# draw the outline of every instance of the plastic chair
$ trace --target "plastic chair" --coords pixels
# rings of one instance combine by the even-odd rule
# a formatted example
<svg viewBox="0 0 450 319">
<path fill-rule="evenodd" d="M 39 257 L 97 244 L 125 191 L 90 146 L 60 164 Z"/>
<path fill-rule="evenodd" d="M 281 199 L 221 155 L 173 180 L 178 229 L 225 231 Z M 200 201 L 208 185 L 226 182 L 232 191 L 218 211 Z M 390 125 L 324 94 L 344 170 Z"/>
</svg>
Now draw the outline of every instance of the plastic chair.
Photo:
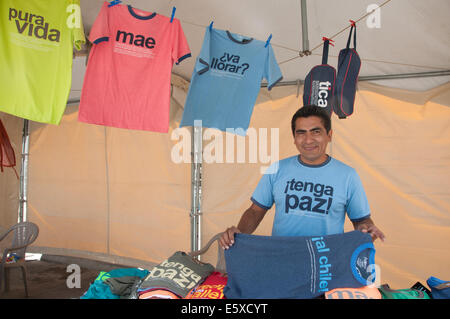
<svg viewBox="0 0 450 319">
<path fill-rule="evenodd" d="M 28 297 L 27 274 L 27 269 L 25 259 L 25 254 L 27 247 L 37 239 L 39 233 L 39 229 L 37 225 L 31 222 L 21 222 L 11 227 L 4 233 L 0 237 L 0 246 L 5 247 L 3 241 L 13 238 L 7 245 L 3 252 L 0 267 L 0 286 L 3 292 L 9 290 L 9 286 L 8 275 L 10 268 L 21 267 L 26 296 Z M 12 253 L 18 258 L 15 262 L 7 263 L 8 254 L 10 257 Z"/>
</svg>

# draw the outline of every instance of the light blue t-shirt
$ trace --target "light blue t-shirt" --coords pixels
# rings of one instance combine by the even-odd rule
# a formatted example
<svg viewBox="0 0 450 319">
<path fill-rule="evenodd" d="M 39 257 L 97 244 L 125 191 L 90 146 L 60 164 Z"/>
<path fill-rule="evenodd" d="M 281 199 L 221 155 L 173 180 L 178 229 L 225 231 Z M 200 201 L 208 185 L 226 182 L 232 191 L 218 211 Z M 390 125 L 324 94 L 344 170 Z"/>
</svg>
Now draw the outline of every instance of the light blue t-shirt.
<svg viewBox="0 0 450 319">
<path fill-rule="evenodd" d="M 331 157 L 323 164 L 316 166 L 309 165 L 302 162 L 297 155 L 282 160 L 273 164 L 259 182 L 251 198 L 254 203 L 263 208 L 270 209 L 274 203 L 276 207 L 272 231 L 273 236 L 306 236 L 329 235 L 343 233 L 346 212 L 352 221 L 362 220 L 370 216 L 370 207 L 360 179 L 356 171 L 351 167 Z"/>
<path fill-rule="evenodd" d="M 190 85 L 180 126 L 194 126 L 194 120 L 202 120 L 201 126 L 205 127 L 216 128 L 223 131 L 230 131 L 239 135 L 245 135 L 248 128 L 256 99 L 260 89 L 260 85 L 263 78 L 267 80 L 269 90 L 283 77 L 276 61 L 270 42 L 266 47 L 266 42 L 246 37 L 226 31 L 207 27 L 201 51 L 197 58 Z"/>
</svg>

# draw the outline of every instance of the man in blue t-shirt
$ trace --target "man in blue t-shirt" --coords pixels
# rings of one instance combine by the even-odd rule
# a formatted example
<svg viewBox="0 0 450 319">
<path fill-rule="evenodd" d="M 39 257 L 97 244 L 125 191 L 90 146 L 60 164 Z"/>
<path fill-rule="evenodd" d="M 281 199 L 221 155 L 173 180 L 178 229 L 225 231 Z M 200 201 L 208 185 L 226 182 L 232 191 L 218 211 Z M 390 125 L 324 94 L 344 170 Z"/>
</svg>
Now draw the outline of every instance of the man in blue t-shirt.
<svg viewBox="0 0 450 319">
<path fill-rule="evenodd" d="M 383 233 L 374 223 L 371 218 L 369 205 L 360 178 L 353 168 L 333 158 L 326 154 L 326 148 L 332 137 L 331 123 L 330 116 L 320 108 L 315 106 L 304 106 L 294 114 L 291 123 L 295 144 L 300 154 L 292 157 L 287 158 L 273 164 L 259 182 L 251 198 L 252 204 L 243 214 L 237 227 L 233 226 L 227 229 L 222 235 L 220 241 L 222 247 L 227 250 L 234 242 L 234 233 L 253 233 L 269 209 L 275 204 L 276 208 L 272 231 L 273 236 L 315 236 L 339 234 L 344 232 L 345 213 L 347 214 L 356 230 L 369 233 L 374 241 L 379 237 L 383 242 L 385 238 Z"/>
</svg>

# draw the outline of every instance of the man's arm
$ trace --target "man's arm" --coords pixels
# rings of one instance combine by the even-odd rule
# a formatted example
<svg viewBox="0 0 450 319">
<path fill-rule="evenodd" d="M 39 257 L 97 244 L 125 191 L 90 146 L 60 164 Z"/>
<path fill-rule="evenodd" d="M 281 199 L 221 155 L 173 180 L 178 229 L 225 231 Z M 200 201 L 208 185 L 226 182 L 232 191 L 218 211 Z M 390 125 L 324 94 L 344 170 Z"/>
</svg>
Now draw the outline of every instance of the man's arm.
<svg viewBox="0 0 450 319">
<path fill-rule="evenodd" d="M 378 238 L 380 238 L 384 243 L 385 237 L 385 236 L 381 230 L 376 226 L 370 217 L 369 217 L 359 221 L 352 221 L 355 230 L 358 230 L 368 234 L 372 236 L 372 241 L 374 241 Z"/>
<path fill-rule="evenodd" d="M 253 203 L 243 214 L 239 222 L 237 227 L 233 226 L 227 229 L 222 235 L 220 239 L 220 244 L 223 249 L 227 249 L 234 244 L 234 233 L 243 233 L 250 234 L 254 232 L 264 217 L 267 210 Z"/>
</svg>

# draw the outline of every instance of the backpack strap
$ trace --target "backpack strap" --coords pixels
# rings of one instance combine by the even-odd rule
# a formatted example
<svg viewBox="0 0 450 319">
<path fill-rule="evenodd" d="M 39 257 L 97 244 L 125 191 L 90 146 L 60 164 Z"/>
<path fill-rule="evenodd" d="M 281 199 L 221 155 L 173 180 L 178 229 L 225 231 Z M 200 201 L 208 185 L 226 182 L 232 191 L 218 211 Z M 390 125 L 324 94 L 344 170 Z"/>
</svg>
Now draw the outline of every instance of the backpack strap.
<svg viewBox="0 0 450 319">
<path fill-rule="evenodd" d="M 328 57 L 330 41 L 334 41 L 328 38 L 324 37 L 322 39 L 324 42 L 323 46 L 322 63 L 323 65 L 328 64 Z M 330 44 L 333 45 L 333 43 Z"/>
<path fill-rule="evenodd" d="M 352 24 L 349 35 L 346 47 L 348 50 L 350 46 L 350 42 L 352 37 L 353 28 L 355 32 L 354 31 L 353 42 L 354 48 L 356 51 L 356 24 L 352 23 Z"/>
</svg>

